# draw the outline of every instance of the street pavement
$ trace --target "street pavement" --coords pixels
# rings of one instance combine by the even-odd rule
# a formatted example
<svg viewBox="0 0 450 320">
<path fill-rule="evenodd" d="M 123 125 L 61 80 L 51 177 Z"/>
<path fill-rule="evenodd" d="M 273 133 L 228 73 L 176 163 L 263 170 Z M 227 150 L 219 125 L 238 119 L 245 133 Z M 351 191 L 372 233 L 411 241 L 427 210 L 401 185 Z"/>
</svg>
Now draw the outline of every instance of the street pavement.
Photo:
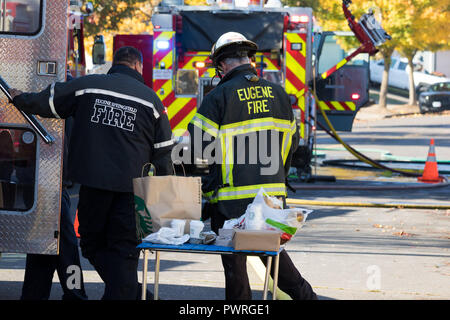
<svg viewBox="0 0 450 320">
<path fill-rule="evenodd" d="M 313 209 L 305 225 L 286 246 L 287 251 L 305 279 L 310 283 L 320 299 L 336 300 L 450 299 L 450 210 L 385 208 L 342 206 L 319 206 L 303 205 L 309 209 Z M 435 139 L 438 160 L 450 160 L 450 115 L 420 115 L 413 110 L 400 111 L 399 106 L 389 106 L 390 112 L 383 112 L 376 106 L 361 109 L 358 113 L 352 132 L 341 133 L 341 137 L 354 148 L 364 150 L 374 158 L 387 153 L 399 157 L 413 157 L 426 158 L 431 137 Z M 395 185 L 418 186 L 416 179 L 385 175 L 379 172 L 324 167 L 319 164 L 312 169 L 315 175 L 335 175 L 337 182 L 306 183 L 295 193 L 290 193 L 288 197 L 306 200 L 366 203 L 382 203 L 442 205 L 450 206 L 450 187 L 415 189 L 400 188 L 396 190 L 388 187 Z M 224 280 L 220 257 L 213 255 L 170 253 L 161 253 L 160 296 L 166 300 L 224 300 Z M 0 299 L 13 300 L 19 299 L 24 270 L 24 254 L 4 254 L 0 261 Z M 90 300 L 100 299 L 104 288 L 100 278 L 90 264 L 83 257 L 82 262 L 85 285 Z M 352 159 L 348 152 L 339 149 L 339 144 L 321 131 L 317 131 L 317 147 L 322 147 L 323 159 Z M 248 265 L 248 272 L 255 299 L 262 299 L 263 280 L 260 274 L 261 266 L 252 258 Z M 60 300 L 62 294 L 56 273 L 50 299 Z M 72 212 L 76 211 L 77 187 L 71 189 Z M 332 186 L 359 185 L 358 189 L 333 189 Z M 387 186 L 385 190 L 373 190 L 369 186 Z M 149 270 L 154 271 L 153 255 L 150 257 Z M 153 272 L 149 272 L 149 283 L 153 283 Z M 141 259 L 139 270 L 143 270 Z"/>
</svg>

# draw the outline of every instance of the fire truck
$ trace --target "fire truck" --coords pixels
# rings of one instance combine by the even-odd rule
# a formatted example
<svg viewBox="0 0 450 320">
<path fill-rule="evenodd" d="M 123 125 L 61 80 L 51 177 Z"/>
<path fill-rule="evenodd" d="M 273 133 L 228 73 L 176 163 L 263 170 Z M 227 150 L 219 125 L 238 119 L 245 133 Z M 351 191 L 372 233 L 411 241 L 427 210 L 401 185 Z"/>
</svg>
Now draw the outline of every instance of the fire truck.
<svg viewBox="0 0 450 320">
<path fill-rule="evenodd" d="M 3 92 L 0 96 L 0 252 L 50 254 L 58 254 L 60 206 L 62 183 L 62 166 L 64 121 L 59 119 L 46 119 L 24 113 L 16 109 L 10 102 L 7 84 L 26 92 L 35 92 L 43 89 L 55 81 L 65 81 L 68 68 L 73 76 L 84 75 L 85 65 L 83 38 L 83 17 L 92 11 L 92 4 L 84 4 L 80 1 L 18 0 L 0 0 L 0 88 Z"/>
<path fill-rule="evenodd" d="M 345 38 L 355 38 L 352 32 L 313 32 L 313 12 L 311 8 L 270 6 L 261 0 L 248 0 L 241 6 L 238 1 L 220 0 L 207 6 L 183 6 L 183 1 L 163 1 L 156 9 L 152 17 L 153 35 L 117 35 L 114 39 L 114 51 L 125 45 L 133 46 L 141 50 L 144 56 L 144 77 L 146 82 L 157 94 L 167 109 L 169 120 L 175 136 L 184 136 L 187 126 L 199 107 L 205 95 L 215 87 L 219 80 L 209 58 L 210 51 L 215 41 L 224 33 L 230 31 L 240 32 L 248 39 L 257 42 L 259 49 L 252 63 L 260 76 L 283 86 L 291 98 L 292 108 L 298 123 L 301 139 L 293 164 L 302 173 L 308 173 L 312 151 L 316 121 L 321 121 L 322 116 L 317 113 L 313 97 L 310 90 L 315 74 L 321 74 L 338 63 L 355 48 L 343 46 L 348 42 Z M 361 53 L 355 59 L 339 68 L 317 87 L 320 107 L 324 109 L 336 129 L 342 131 L 350 131 L 356 112 L 369 101 L 369 57 L 367 53 Z"/>
</svg>

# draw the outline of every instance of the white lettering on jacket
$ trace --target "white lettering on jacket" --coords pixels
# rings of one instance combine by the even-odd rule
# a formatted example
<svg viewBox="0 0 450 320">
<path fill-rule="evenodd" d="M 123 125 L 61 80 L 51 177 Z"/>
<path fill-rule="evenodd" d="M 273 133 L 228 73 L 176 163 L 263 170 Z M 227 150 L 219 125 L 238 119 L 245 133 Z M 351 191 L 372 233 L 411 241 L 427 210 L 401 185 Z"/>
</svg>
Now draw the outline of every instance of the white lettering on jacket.
<svg viewBox="0 0 450 320">
<path fill-rule="evenodd" d="M 136 119 L 137 109 L 129 106 L 126 106 L 106 100 L 102 99 L 97 99 L 93 108 L 93 114 L 91 118 L 91 122 L 115 127 L 125 130 L 133 132 L 134 128 L 134 123 Z"/>
</svg>

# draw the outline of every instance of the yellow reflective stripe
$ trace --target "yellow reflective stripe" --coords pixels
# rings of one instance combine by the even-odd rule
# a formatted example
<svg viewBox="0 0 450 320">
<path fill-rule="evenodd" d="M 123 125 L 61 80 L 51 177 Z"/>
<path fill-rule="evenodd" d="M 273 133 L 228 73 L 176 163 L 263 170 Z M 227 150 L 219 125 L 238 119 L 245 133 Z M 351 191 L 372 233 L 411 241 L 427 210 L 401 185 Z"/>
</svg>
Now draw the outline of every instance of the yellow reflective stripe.
<svg viewBox="0 0 450 320">
<path fill-rule="evenodd" d="M 213 197 L 215 191 L 209 191 L 211 192 L 202 193 L 203 198 L 210 203 L 217 203 L 218 199 L 217 197 Z"/>
<path fill-rule="evenodd" d="M 188 125 L 190 121 L 193 117 L 197 111 L 195 107 L 178 125 L 177 124 L 175 128 L 173 128 L 173 132 L 175 130 L 183 130 L 183 132 L 187 130 Z"/>
<path fill-rule="evenodd" d="M 274 196 L 286 196 L 286 188 L 284 183 L 273 183 L 271 184 L 264 184 L 244 186 L 234 187 L 227 187 L 219 189 L 218 194 L 218 200 L 232 200 L 241 199 L 254 198 L 262 187 L 266 193 L 266 194 Z"/>
<path fill-rule="evenodd" d="M 172 40 L 176 32 L 172 31 L 163 31 L 154 39 L 154 43 L 159 40 L 170 41 L 171 43 L 171 47 L 173 47 L 173 41 Z M 173 48 L 163 57 L 159 63 L 164 62 L 166 70 L 172 68 L 173 62 Z M 156 46 L 154 46 L 153 54 L 155 55 L 159 51 Z"/>
<path fill-rule="evenodd" d="M 271 70 L 278 71 L 278 69 L 272 62 L 268 57 L 264 56 L 263 63 L 267 66 L 265 66 L 264 70 Z M 256 61 L 260 61 L 260 57 L 258 57 Z"/>
<path fill-rule="evenodd" d="M 192 118 L 191 122 L 198 127 L 209 134 L 214 137 L 217 137 L 218 131 L 219 126 L 216 123 L 202 115 L 198 113 L 197 112 L 193 118 Z"/>
<path fill-rule="evenodd" d="M 176 116 L 177 115 L 179 111 L 185 107 L 190 101 L 193 98 L 185 97 L 178 97 L 168 106 L 168 117 L 170 121 L 174 116 Z M 170 91 L 169 94 L 171 93 Z"/>
<path fill-rule="evenodd" d="M 288 133 L 287 144 L 285 148 L 283 143 L 284 150 L 282 154 L 283 158 L 283 166 L 286 163 L 287 157 L 289 153 L 292 142 L 292 136 L 289 134 Z"/>
<path fill-rule="evenodd" d="M 344 58 L 344 59 L 339 62 L 336 66 L 336 70 L 340 68 L 348 62 L 347 59 Z"/>
<path fill-rule="evenodd" d="M 221 126 L 219 133 L 220 136 L 230 136 L 252 132 L 256 131 L 269 130 L 277 130 L 283 132 L 287 132 L 292 131 L 295 127 L 295 121 L 291 121 L 287 120 L 268 117 L 269 118 L 254 119 L 235 123 Z"/>
<path fill-rule="evenodd" d="M 227 148 L 226 152 L 227 158 L 225 163 L 224 164 L 226 167 L 226 182 L 224 183 L 228 183 L 231 186 L 233 186 L 233 174 L 232 170 L 233 170 L 234 157 L 233 142 L 233 138 L 231 137 L 225 139 Z"/>
<path fill-rule="evenodd" d="M 305 83 L 306 76 L 306 72 L 304 67 L 288 52 L 286 52 L 286 67 L 290 69 L 295 76 L 303 83 Z"/>
<path fill-rule="evenodd" d="M 200 118 L 198 113 L 194 115 L 194 116 L 190 122 L 194 125 L 201 129 L 209 134 L 214 137 L 217 137 L 218 133 L 218 129 L 215 128 L 210 125 L 210 124 L 205 122 Z"/>
<path fill-rule="evenodd" d="M 224 182 L 225 183 L 227 179 L 227 175 L 226 158 L 226 148 L 225 139 L 221 138 L 220 140 L 221 144 L 222 156 L 222 182 Z"/>
<path fill-rule="evenodd" d="M 214 191 L 211 191 L 207 192 L 203 192 L 202 195 L 204 198 L 212 198 L 212 197 L 214 193 Z"/>
<path fill-rule="evenodd" d="M 220 129 L 227 129 L 245 126 L 246 125 L 256 123 L 262 123 L 266 122 L 271 121 L 281 124 L 285 124 L 289 125 L 291 121 L 283 119 L 278 119 L 271 117 L 265 117 L 267 118 L 263 118 L 248 120 L 220 126 Z"/>
<path fill-rule="evenodd" d="M 213 121 L 207 118 L 206 117 L 199 113 L 198 114 L 197 112 L 196 117 L 203 121 L 207 123 L 214 128 L 218 130 L 219 129 L 219 125 L 217 124 Z"/>
<path fill-rule="evenodd" d="M 322 101 L 318 101 L 319 107 L 323 110 L 330 110 L 329 106 L 324 102 Z"/>
<path fill-rule="evenodd" d="M 357 110 L 356 109 L 356 107 L 355 103 L 351 102 L 345 102 L 348 107 L 353 111 Z"/>
<path fill-rule="evenodd" d="M 285 33 L 287 40 L 292 43 L 293 42 L 300 42 L 302 43 L 301 50 L 302 51 L 300 51 L 303 56 L 306 56 L 306 45 L 301 36 L 297 33 Z"/>
<path fill-rule="evenodd" d="M 160 90 L 159 89 L 156 93 L 162 102 L 173 90 L 172 89 L 172 80 L 167 80 L 163 85 Z M 170 112 L 170 110 L 167 111 Z M 163 94 L 160 93 L 162 92 Z M 167 105 L 166 107 L 168 107 Z"/>
<path fill-rule="evenodd" d="M 331 101 L 331 103 L 335 108 L 335 109 L 339 111 L 343 111 L 346 109 L 337 101 Z"/>
<path fill-rule="evenodd" d="M 285 150 L 286 139 L 290 137 L 287 136 L 290 136 L 288 132 L 287 134 L 286 131 L 283 135 L 282 144 L 282 148 L 281 153 L 283 160 L 283 164 L 285 161 L 284 162 L 285 157 L 286 149 Z"/>
</svg>

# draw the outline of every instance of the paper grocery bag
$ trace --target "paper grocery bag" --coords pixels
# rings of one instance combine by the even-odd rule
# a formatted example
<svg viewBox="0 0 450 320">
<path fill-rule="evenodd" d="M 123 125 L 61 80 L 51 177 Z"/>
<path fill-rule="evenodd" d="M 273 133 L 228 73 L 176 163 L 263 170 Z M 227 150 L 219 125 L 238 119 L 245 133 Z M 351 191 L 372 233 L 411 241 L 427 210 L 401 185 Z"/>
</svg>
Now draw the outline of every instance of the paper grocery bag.
<svg viewBox="0 0 450 320">
<path fill-rule="evenodd" d="M 170 227 L 170 221 L 173 219 L 182 219 L 186 220 L 185 234 L 190 220 L 200 220 L 201 216 L 201 177 L 169 176 L 146 176 L 133 179 L 137 232 L 138 238 L 141 239 L 151 233 L 156 232 L 162 227 Z"/>
</svg>

